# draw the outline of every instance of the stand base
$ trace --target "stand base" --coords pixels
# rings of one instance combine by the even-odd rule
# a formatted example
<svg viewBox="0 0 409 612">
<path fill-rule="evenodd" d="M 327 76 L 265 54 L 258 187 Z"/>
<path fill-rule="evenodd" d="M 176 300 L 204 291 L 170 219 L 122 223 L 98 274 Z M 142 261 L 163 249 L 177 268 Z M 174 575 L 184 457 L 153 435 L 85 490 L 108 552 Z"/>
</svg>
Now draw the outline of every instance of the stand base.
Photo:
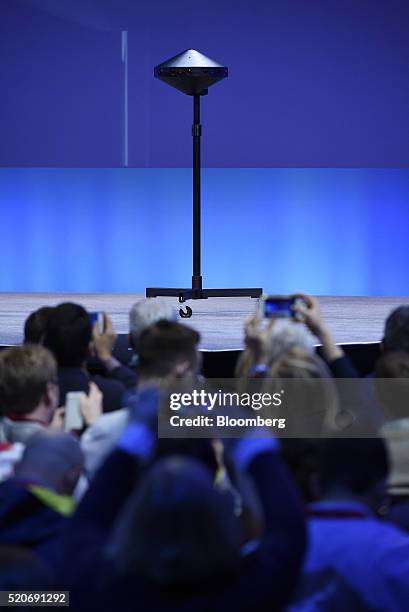
<svg viewBox="0 0 409 612">
<path fill-rule="evenodd" d="M 262 288 L 233 288 L 229 289 L 177 288 L 146 288 L 146 297 L 149 298 L 164 296 L 177 297 L 181 305 L 188 300 L 195 300 L 206 299 L 214 297 L 244 297 L 259 298 L 262 294 Z M 192 309 L 186 305 L 185 310 L 181 309 L 180 308 L 179 313 L 182 318 L 190 318 L 192 315 Z"/>
<path fill-rule="evenodd" d="M 214 297 L 244 297 L 259 298 L 262 294 L 262 288 L 241 288 L 219 289 L 203 289 L 181 288 L 146 288 L 146 297 L 150 298 L 154 297 L 165 296 L 177 297 L 180 303 L 183 303 L 188 300 L 193 300 L 206 299 Z"/>
</svg>

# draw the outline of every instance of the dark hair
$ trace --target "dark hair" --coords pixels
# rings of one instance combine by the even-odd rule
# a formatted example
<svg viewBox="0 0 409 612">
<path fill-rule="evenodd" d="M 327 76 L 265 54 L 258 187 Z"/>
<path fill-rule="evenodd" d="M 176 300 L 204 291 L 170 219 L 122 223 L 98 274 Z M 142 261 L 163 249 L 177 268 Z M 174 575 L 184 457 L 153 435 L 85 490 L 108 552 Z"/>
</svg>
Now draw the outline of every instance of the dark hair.
<svg viewBox="0 0 409 612">
<path fill-rule="evenodd" d="M 52 382 L 57 383 L 57 365 L 51 352 L 41 345 L 27 344 L 28 345 L 11 347 L 0 352 L 0 413 L 6 414 L 13 413 L 24 415 L 33 411 L 39 403 L 42 396 L 46 392 L 47 383 Z"/>
<path fill-rule="evenodd" d="M 146 376 L 165 376 L 170 373 L 175 364 L 184 360 L 190 361 L 194 362 L 198 343 L 200 339 L 200 335 L 194 330 L 187 326 L 171 321 L 165 320 L 161 320 L 143 331 L 139 340 L 139 360 L 138 364 L 140 374 Z"/>
<path fill-rule="evenodd" d="M 44 306 L 31 313 L 25 322 L 24 329 L 24 343 L 32 343 L 37 344 L 42 342 L 44 336 L 47 319 L 53 309 L 51 306 Z"/>
<path fill-rule="evenodd" d="M 44 344 L 52 351 L 56 358 L 59 366 L 66 367 L 81 367 L 88 355 L 88 347 L 92 337 L 92 324 L 86 309 L 77 304 L 71 303 L 64 303 L 54 307 L 47 320 L 44 340 Z"/>
<path fill-rule="evenodd" d="M 394 378 L 409 378 L 409 353 L 402 351 L 391 351 L 386 354 L 384 354 L 377 360 L 375 368 L 375 376 L 380 379 L 385 378 L 385 379 Z"/>
<path fill-rule="evenodd" d="M 211 474 L 203 465 L 194 460 L 176 456 L 156 462 L 146 474 L 143 481 L 129 501 L 117 525 L 110 548 L 110 553 L 116 563 L 119 572 L 129 575 L 138 574 L 162 586 L 183 585 L 213 577 L 221 578 L 237 568 L 240 558 L 239 524 L 234 515 L 232 503 L 214 487 Z"/>
<path fill-rule="evenodd" d="M 340 438 L 323 440 L 320 446 L 319 477 L 321 488 L 324 494 L 333 488 L 342 487 L 355 494 L 365 493 L 380 480 L 386 477 L 388 473 L 388 458 L 384 441 L 380 438 Z"/>
<path fill-rule="evenodd" d="M 384 334 L 383 343 L 386 351 L 397 350 L 403 350 L 409 352 L 409 306 L 400 306 L 391 313 L 386 320 Z"/>
</svg>

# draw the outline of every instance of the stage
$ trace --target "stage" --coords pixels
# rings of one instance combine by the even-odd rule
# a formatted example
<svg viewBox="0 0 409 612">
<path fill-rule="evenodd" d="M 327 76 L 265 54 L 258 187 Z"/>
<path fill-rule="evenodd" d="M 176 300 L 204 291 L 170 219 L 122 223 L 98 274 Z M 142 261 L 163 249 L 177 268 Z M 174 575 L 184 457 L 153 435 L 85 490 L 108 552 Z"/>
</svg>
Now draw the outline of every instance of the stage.
<svg viewBox="0 0 409 612">
<path fill-rule="evenodd" d="M 0 346 L 21 343 L 24 322 L 30 312 L 44 305 L 53 305 L 65 301 L 73 301 L 81 304 L 91 311 L 105 311 L 111 316 L 118 334 L 125 334 L 128 330 L 128 313 L 133 303 L 142 297 L 142 294 L 118 293 L 32 293 L 0 293 Z M 319 299 L 323 314 L 331 329 L 337 342 L 341 344 L 358 344 L 378 342 L 382 337 L 385 318 L 397 306 L 403 303 L 409 303 L 409 297 L 351 297 L 321 296 Z M 255 310 L 257 301 L 250 298 L 212 298 L 214 299 L 187 302 L 193 308 L 193 316 L 189 319 L 179 319 L 180 322 L 190 325 L 201 333 L 201 349 L 208 351 L 235 351 L 243 348 L 243 322 L 247 316 Z M 164 298 L 169 300 L 179 309 L 178 301 L 173 298 Z"/>
</svg>

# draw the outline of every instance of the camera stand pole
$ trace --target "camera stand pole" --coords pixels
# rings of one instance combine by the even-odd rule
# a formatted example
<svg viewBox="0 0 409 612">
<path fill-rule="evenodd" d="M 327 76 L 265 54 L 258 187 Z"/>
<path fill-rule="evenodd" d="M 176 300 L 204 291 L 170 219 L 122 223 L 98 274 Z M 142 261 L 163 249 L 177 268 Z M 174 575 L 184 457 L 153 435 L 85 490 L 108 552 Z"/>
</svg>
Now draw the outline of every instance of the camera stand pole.
<svg viewBox="0 0 409 612">
<path fill-rule="evenodd" d="M 193 124 L 192 128 L 193 148 L 193 263 L 192 288 L 146 288 L 146 297 L 171 296 L 177 297 L 180 304 L 184 304 L 188 300 L 193 300 L 206 299 L 214 297 L 246 297 L 257 298 L 261 296 L 262 292 L 262 288 L 247 288 L 203 289 L 202 285 L 201 264 L 201 162 L 200 158 L 201 154 L 201 137 L 202 127 L 200 123 L 200 96 L 208 93 L 207 88 L 199 94 L 194 94 L 193 99 Z M 192 314 L 192 309 L 186 305 L 186 310 L 180 308 L 179 313 L 182 318 L 189 318 Z"/>
</svg>

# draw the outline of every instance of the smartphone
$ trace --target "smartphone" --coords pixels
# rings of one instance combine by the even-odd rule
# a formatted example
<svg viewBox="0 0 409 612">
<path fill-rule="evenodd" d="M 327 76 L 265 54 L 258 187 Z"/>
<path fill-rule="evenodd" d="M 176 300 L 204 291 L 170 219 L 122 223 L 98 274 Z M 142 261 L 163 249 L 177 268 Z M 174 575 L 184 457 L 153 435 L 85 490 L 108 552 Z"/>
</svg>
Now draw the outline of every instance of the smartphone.
<svg viewBox="0 0 409 612">
<path fill-rule="evenodd" d="M 260 316 L 266 318 L 278 317 L 283 318 L 296 318 L 296 313 L 294 306 L 298 303 L 304 303 L 304 300 L 298 297 L 284 296 L 267 296 L 260 299 L 259 310 Z"/>
<path fill-rule="evenodd" d="M 89 315 L 90 320 L 93 328 L 96 323 L 97 325 L 97 330 L 98 334 L 103 334 L 104 332 L 104 316 L 102 312 L 90 312 Z"/>
<path fill-rule="evenodd" d="M 84 424 L 84 420 L 80 410 L 80 399 L 82 395 L 82 392 L 70 392 L 66 394 L 65 408 L 64 425 L 64 431 L 82 430 Z"/>
</svg>

